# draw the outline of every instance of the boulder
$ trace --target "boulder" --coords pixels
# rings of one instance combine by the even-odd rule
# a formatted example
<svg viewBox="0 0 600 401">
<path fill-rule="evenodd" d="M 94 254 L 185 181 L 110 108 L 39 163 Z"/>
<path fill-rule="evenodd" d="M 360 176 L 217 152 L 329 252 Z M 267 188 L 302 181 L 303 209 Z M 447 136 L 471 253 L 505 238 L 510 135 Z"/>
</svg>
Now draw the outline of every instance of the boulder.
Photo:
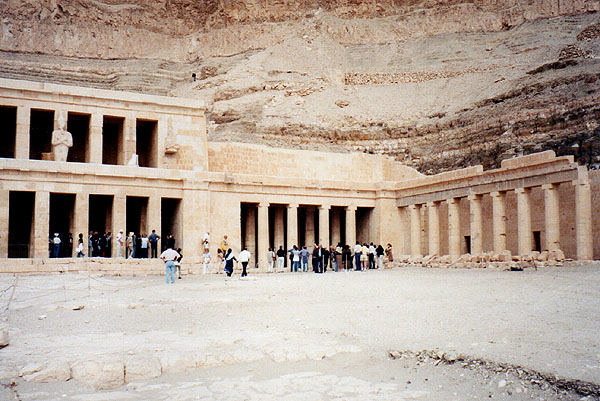
<svg viewBox="0 0 600 401">
<path fill-rule="evenodd" d="M 115 359 L 95 360 L 89 360 L 77 362 L 72 366 L 72 378 L 93 387 L 99 390 L 112 389 L 122 386 L 124 383 L 124 363 L 120 360 L 116 358 Z"/>
<path fill-rule="evenodd" d="M 553 260 L 559 262 L 561 262 L 565 260 L 565 256 L 562 250 L 553 250 L 548 252 L 548 260 Z"/>
<path fill-rule="evenodd" d="M 9 330 L 8 325 L 2 324 L 0 324 L 0 348 L 2 348 L 8 346 L 10 341 L 9 340 Z"/>
<path fill-rule="evenodd" d="M 50 363 L 44 368 L 32 373 L 23 375 L 23 379 L 28 382 L 44 383 L 55 382 L 61 382 L 68 381 L 71 377 L 71 371 L 70 367 L 68 363 L 64 361 L 56 361 Z"/>
<path fill-rule="evenodd" d="M 125 381 L 129 383 L 129 382 L 145 380 L 155 378 L 160 376 L 162 372 L 161 363 L 157 357 L 149 355 L 134 355 L 128 357 L 125 362 Z"/>
</svg>

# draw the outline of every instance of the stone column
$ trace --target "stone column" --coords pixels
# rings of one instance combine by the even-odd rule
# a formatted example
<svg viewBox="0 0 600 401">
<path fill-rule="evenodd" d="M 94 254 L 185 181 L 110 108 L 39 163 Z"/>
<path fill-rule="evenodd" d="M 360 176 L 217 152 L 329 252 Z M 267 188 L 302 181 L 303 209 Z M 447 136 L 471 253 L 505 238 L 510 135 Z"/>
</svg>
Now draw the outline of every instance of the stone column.
<svg viewBox="0 0 600 401">
<path fill-rule="evenodd" d="M 428 208 L 428 233 L 429 247 L 428 245 L 430 255 L 439 255 L 440 238 L 439 225 L 439 202 L 430 202 L 427 204 Z"/>
<path fill-rule="evenodd" d="M 162 204 L 161 197 L 155 194 L 154 194 L 148 198 L 148 219 L 147 230 L 146 234 L 150 236 L 152 229 L 156 230 L 156 232 L 160 237 L 162 230 L 161 224 L 162 220 Z M 157 244 L 157 249 L 160 250 L 162 246 L 162 237 Z M 181 240 L 181 238 L 176 238 L 176 240 Z"/>
<path fill-rule="evenodd" d="M 33 258 L 49 258 L 49 231 L 50 197 L 50 193 L 46 191 L 39 191 L 35 193 L 35 200 L 33 224 Z"/>
<path fill-rule="evenodd" d="M 572 183 L 575 185 L 575 199 L 576 237 L 577 259 L 580 260 L 593 260 L 592 223 L 591 190 L 589 180 L 579 180 Z"/>
<path fill-rule="evenodd" d="M 541 187 L 544 191 L 545 209 L 545 228 L 546 242 L 545 246 L 547 250 L 556 250 L 560 249 L 560 218 L 559 209 L 558 186 L 557 184 L 546 184 Z"/>
<path fill-rule="evenodd" d="M 76 249 L 78 245 L 79 233 L 83 234 L 83 251 L 84 255 L 88 256 L 88 245 L 89 199 L 89 193 L 77 193 L 76 195 L 74 211 L 75 214 L 74 219 L 73 244 L 73 250 L 75 257 L 77 254 Z M 117 233 L 113 231 L 113 242 L 115 242 Z"/>
<path fill-rule="evenodd" d="M 339 208 L 335 208 L 330 210 L 331 216 L 331 245 L 336 246 L 341 240 L 341 229 L 340 216 L 340 212 Z"/>
<path fill-rule="evenodd" d="M 8 258 L 8 246 L 9 224 L 9 199 L 10 191 L 2 189 L 0 191 L 0 258 Z"/>
<path fill-rule="evenodd" d="M 257 262 L 259 268 L 265 269 L 268 267 L 267 260 L 269 244 L 269 220 L 268 213 L 269 203 L 265 202 L 261 202 L 258 206 L 258 248 L 256 252 L 257 256 L 258 264 Z"/>
<path fill-rule="evenodd" d="M 103 115 L 100 113 L 92 113 L 90 120 L 90 126 L 89 139 L 86 158 L 86 162 L 100 164 L 102 163 L 103 139 L 102 135 L 103 125 Z"/>
<path fill-rule="evenodd" d="M 420 215 L 421 205 L 411 205 L 409 206 L 411 221 L 410 227 L 411 229 L 411 255 L 414 257 L 421 256 L 421 220 Z"/>
<path fill-rule="evenodd" d="M 112 232 L 115 233 L 115 239 L 112 243 L 112 255 L 116 258 L 118 254 L 118 241 L 116 241 L 116 235 L 122 228 L 124 237 L 123 242 L 124 244 L 121 253 L 122 257 L 126 257 L 125 244 L 125 239 L 128 234 L 126 224 L 126 196 L 122 195 L 114 195 L 113 201 Z M 160 255 L 160 246 L 157 251 Z M 160 230 L 156 233 L 160 235 Z"/>
<path fill-rule="evenodd" d="M 517 211 L 518 233 L 518 247 L 519 255 L 529 255 L 532 251 L 532 233 L 531 224 L 530 201 L 530 188 L 519 188 L 515 190 L 517 197 Z"/>
<path fill-rule="evenodd" d="M 305 209 L 306 211 L 306 219 L 305 238 L 305 242 L 307 249 L 311 249 L 316 241 L 315 236 L 315 227 L 314 223 L 315 221 L 314 214 L 315 210 L 313 207 L 309 207 Z"/>
<path fill-rule="evenodd" d="M 460 241 L 460 223 L 459 204 L 460 200 L 456 198 L 446 200 L 448 207 L 448 239 L 449 255 L 455 257 L 460 256 L 461 252 Z"/>
<path fill-rule="evenodd" d="M 468 197 L 470 204 L 470 225 L 471 247 L 471 255 L 479 255 L 483 254 L 483 223 L 481 201 L 482 195 L 471 195 Z"/>
<path fill-rule="evenodd" d="M 330 205 L 323 205 L 319 207 L 319 244 L 325 247 L 329 247 L 330 245 L 329 220 Z"/>
<path fill-rule="evenodd" d="M 279 246 L 283 246 L 283 249 L 286 250 L 286 245 L 284 242 L 284 217 L 283 208 L 280 206 L 276 206 L 273 211 L 274 219 L 274 247 L 279 250 Z"/>
<path fill-rule="evenodd" d="M 506 224 L 505 201 L 505 192 L 491 192 L 492 202 L 492 212 L 493 246 L 494 252 L 502 252 L 506 250 Z"/>
<path fill-rule="evenodd" d="M 132 156 L 132 155 L 136 154 L 136 120 L 134 116 L 129 116 L 125 118 L 123 141 L 123 165 L 127 165 Z"/>
<path fill-rule="evenodd" d="M 25 106 L 18 106 L 17 111 L 16 125 L 15 156 L 16 159 L 29 159 L 30 155 L 30 108 Z"/>
<path fill-rule="evenodd" d="M 287 211 L 287 230 L 288 248 L 292 248 L 294 244 L 295 245 L 299 246 L 298 239 L 298 204 L 289 204 Z"/>
<path fill-rule="evenodd" d="M 346 242 L 352 249 L 356 243 L 356 214 L 357 206 L 347 206 L 346 209 Z"/>
</svg>

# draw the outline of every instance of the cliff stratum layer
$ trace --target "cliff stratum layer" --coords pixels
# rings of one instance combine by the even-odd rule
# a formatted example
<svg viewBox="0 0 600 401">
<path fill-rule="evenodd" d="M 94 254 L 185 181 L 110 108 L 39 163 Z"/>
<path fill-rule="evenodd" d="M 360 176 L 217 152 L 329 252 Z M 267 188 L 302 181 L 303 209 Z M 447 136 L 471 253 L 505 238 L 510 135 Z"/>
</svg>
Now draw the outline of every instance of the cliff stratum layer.
<svg viewBox="0 0 600 401">
<path fill-rule="evenodd" d="M 579 162 L 596 169 L 600 164 L 600 5 L 598 0 L 559 1 L 475 0 L 382 0 L 240 0 L 225 1 L 161 0 L 6 0 L 0 3 L 0 76 L 196 98 L 206 101 L 210 140 L 264 143 L 274 146 L 341 151 L 354 150 L 387 154 L 427 174 L 477 164 L 493 168 L 504 158 L 550 149 L 575 156 Z"/>
</svg>

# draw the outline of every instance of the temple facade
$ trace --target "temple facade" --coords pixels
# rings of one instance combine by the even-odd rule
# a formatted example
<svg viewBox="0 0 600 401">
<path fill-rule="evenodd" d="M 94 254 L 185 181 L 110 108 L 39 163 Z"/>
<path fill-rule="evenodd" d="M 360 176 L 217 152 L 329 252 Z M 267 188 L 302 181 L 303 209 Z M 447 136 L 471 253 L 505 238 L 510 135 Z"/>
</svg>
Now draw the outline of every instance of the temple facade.
<svg viewBox="0 0 600 401">
<path fill-rule="evenodd" d="M 212 256 L 226 234 L 229 246 L 237 253 L 243 245 L 250 250 L 257 268 L 266 269 L 268 248 L 345 244 L 359 242 L 392 243 L 396 254 L 456 256 L 508 250 L 519 256 L 538 250 L 562 250 L 568 258 L 587 260 L 600 256 L 598 207 L 600 176 L 575 163 L 571 157 L 557 157 L 550 151 L 503 161 L 499 169 L 485 170 L 480 166 L 429 176 L 380 155 L 293 150 L 238 143 L 208 141 L 204 104 L 197 100 L 0 79 L 0 113 L 3 144 L 0 148 L 0 272 L 47 272 L 76 263 L 89 263 L 70 254 L 59 258 L 49 258 L 49 241 L 56 232 L 64 241 L 70 232 L 76 244 L 78 233 L 84 236 L 84 253 L 88 256 L 88 232 L 112 233 L 110 257 L 93 262 L 110 266 L 111 271 L 150 271 L 161 267 L 157 260 L 119 259 L 114 235 L 120 231 L 149 234 L 153 229 L 164 239 L 170 233 L 190 264 L 200 261 L 203 234 L 210 232 Z M 66 161 L 57 161 L 57 146 L 69 146 Z M 65 131 L 73 137 L 71 143 L 64 138 Z M 55 141 L 56 133 L 63 135 L 62 141 Z"/>
</svg>

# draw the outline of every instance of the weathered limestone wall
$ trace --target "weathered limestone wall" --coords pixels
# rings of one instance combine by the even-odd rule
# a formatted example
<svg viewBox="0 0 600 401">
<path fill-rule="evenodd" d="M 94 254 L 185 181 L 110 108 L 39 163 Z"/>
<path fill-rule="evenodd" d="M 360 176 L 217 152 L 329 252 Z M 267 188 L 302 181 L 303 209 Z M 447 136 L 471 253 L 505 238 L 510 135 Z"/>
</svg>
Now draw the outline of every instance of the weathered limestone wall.
<svg viewBox="0 0 600 401">
<path fill-rule="evenodd" d="M 422 177 L 420 173 L 413 169 L 382 156 L 370 155 L 359 153 L 330 153 L 313 151 L 282 149 L 250 144 L 213 142 L 208 145 L 208 164 L 210 172 L 220 172 L 285 177 L 307 179 L 346 181 L 358 184 L 367 183 L 378 183 L 382 181 L 397 181 Z"/>
<path fill-rule="evenodd" d="M 592 196 L 592 213 L 593 243 L 594 259 L 600 259 L 600 171 L 591 171 L 589 172 L 591 184 Z"/>
</svg>

